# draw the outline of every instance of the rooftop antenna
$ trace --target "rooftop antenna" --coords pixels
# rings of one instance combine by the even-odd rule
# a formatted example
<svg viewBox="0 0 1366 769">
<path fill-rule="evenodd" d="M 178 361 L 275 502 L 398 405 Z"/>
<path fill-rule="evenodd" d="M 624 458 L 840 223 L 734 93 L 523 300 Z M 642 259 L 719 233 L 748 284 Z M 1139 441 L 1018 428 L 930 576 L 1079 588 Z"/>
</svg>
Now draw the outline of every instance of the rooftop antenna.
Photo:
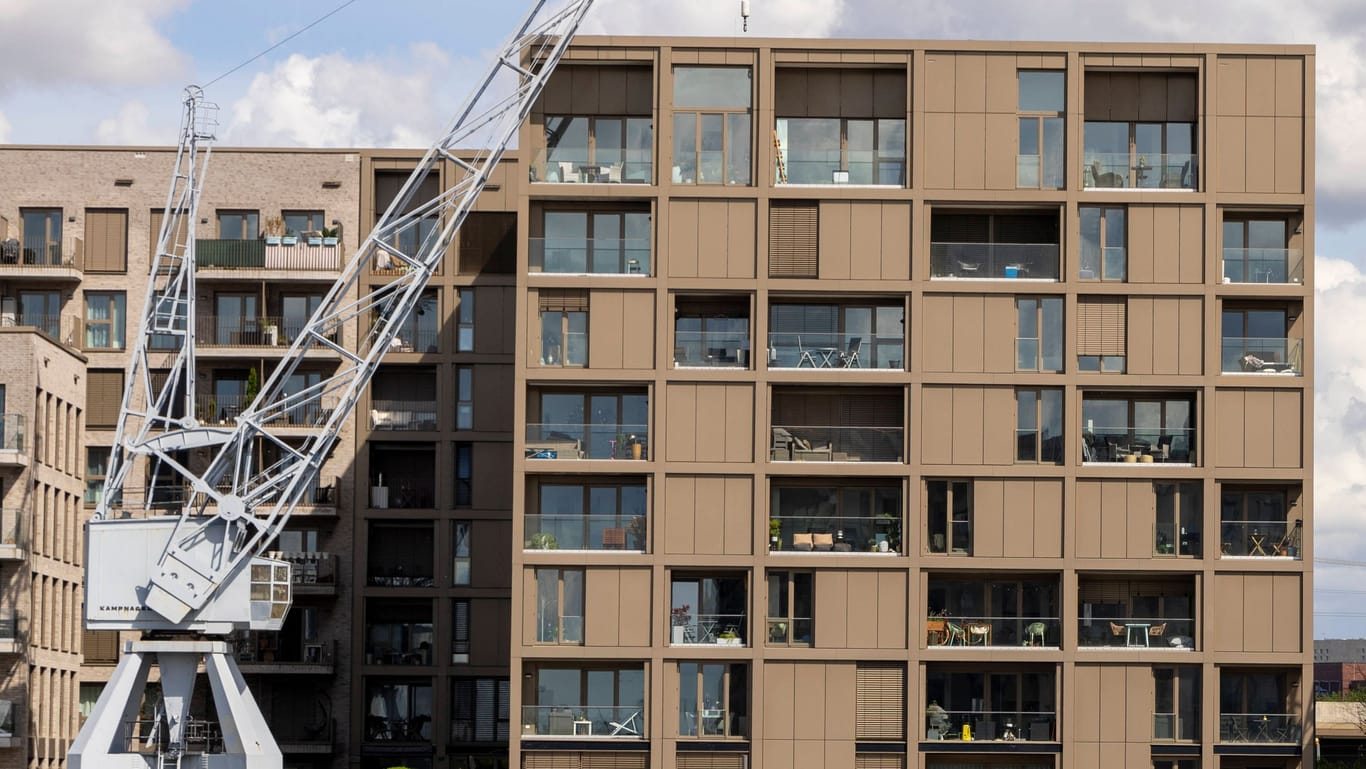
<svg viewBox="0 0 1366 769">
<path fill-rule="evenodd" d="M 748 22 L 750 15 L 750 0 L 740 0 L 740 14 L 742 21 L 742 28 L 746 33 L 748 29 Z"/>
</svg>

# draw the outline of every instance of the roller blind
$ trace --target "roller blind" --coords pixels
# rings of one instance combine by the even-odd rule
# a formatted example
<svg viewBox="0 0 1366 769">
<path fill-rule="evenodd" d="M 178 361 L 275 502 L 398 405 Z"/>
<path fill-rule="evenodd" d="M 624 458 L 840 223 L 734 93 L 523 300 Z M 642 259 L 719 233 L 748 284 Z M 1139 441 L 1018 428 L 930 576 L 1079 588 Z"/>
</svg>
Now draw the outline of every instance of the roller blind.
<svg viewBox="0 0 1366 769">
<path fill-rule="evenodd" d="M 905 728 L 905 667 L 894 663 L 877 664 L 873 663 L 859 663 L 856 673 L 856 740 L 904 740 Z"/>
<path fill-rule="evenodd" d="M 1125 356 L 1127 347 L 1127 300 L 1123 298 L 1113 298 L 1083 297 L 1078 300 L 1078 327 L 1077 354 L 1088 356 Z"/>
<path fill-rule="evenodd" d="M 818 205 L 813 202 L 775 202 L 771 204 L 769 226 L 769 273 L 771 277 L 789 277 L 814 278 L 818 276 Z"/>
<path fill-rule="evenodd" d="M 128 214 L 126 209 L 87 209 L 86 214 L 85 254 L 86 258 L 85 270 L 93 272 L 126 272 L 126 266 L 128 231 Z"/>
<path fill-rule="evenodd" d="M 93 631 L 87 630 L 83 632 L 82 651 L 85 664 L 117 664 L 119 653 L 119 634 L 115 631 Z"/>
<path fill-rule="evenodd" d="M 124 388 L 124 372 L 120 370 L 92 370 L 87 373 L 87 426 L 93 428 L 111 428 L 116 426 Z"/>
<path fill-rule="evenodd" d="M 587 290 L 563 289 L 540 289 L 538 294 L 539 310 L 544 311 L 558 311 L 587 312 L 589 308 L 589 299 Z"/>
<path fill-rule="evenodd" d="M 522 769 L 648 769 L 648 753 L 619 751 L 568 752 L 561 751 L 523 752 Z"/>
<path fill-rule="evenodd" d="M 675 764 L 678 769 L 746 769 L 745 762 L 745 753 L 731 752 L 678 752 Z"/>
<path fill-rule="evenodd" d="M 905 769 L 905 755 L 895 753 L 858 753 L 855 757 L 855 769 Z"/>
</svg>

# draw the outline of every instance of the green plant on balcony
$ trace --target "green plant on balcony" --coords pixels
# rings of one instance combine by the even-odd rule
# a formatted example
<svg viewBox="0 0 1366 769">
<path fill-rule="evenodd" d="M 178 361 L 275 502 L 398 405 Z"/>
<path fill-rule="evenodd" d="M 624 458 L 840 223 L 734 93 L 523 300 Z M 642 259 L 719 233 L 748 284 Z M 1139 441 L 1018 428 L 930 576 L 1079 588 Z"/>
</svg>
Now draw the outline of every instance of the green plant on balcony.
<svg viewBox="0 0 1366 769">
<path fill-rule="evenodd" d="M 259 378 L 255 368 L 249 369 L 245 387 L 245 399 L 248 404 L 254 402 L 259 392 L 260 386 Z"/>
<path fill-rule="evenodd" d="M 322 241 L 322 246 L 337 246 L 340 235 L 340 227 L 333 227 L 331 228 L 325 228 L 321 231 L 323 240 Z"/>
<path fill-rule="evenodd" d="M 769 541 L 771 550 L 781 550 L 781 528 L 782 524 L 780 519 L 772 517 L 769 521 Z"/>
<path fill-rule="evenodd" d="M 558 543 L 554 534 L 546 532 L 538 532 L 531 535 L 529 540 L 531 549 L 540 550 L 549 550 L 558 549 Z"/>
<path fill-rule="evenodd" d="M 291 229 L 286 229 L 282 238 L 282 245 L 289 246 L 297 245 L 298 239 L 297 233 Z"/>
<path fill-rule="evenodd" d="M 265 345 L 270 346 L 276 346 L 279 340 L 277 324 L 270 318 L 263 317 L 258 319 L 258 326 L 261 331 Z"/>
</svg>

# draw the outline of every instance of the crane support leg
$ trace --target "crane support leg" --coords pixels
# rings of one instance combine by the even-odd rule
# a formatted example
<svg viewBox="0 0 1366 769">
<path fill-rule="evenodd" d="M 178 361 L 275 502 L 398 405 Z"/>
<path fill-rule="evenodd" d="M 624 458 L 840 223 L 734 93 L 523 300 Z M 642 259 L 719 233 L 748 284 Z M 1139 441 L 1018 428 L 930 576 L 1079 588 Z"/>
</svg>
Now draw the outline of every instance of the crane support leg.
<svg viewBox="0 0 1366 769">
<path fill-rule="evenodd" d="M 70 769 L 157 769 L 164 766 L 185 766 L 184 759 L 193 755 L 194 765 L 208 769 L 278 769 L 283 757 L 268 728 L 267 723 L 247 688 L 225 641 L 147 641 L 132 643 L 125 652 L 67 757 Z M 203 661 L 219 719 L 214 723 L 193 721 L 188 712 L 197 667 Z M 140 712 L 151 665 L 160 665 L 163 694 L 153 713 Z"/>
</svg>

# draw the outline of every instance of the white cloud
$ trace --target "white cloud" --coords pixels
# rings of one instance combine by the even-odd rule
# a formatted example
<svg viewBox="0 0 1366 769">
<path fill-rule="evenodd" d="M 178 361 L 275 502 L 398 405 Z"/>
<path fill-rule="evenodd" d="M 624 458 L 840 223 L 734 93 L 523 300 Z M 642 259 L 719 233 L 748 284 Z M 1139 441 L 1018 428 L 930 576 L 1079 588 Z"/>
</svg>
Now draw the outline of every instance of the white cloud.
<svg viewBox="0 0 1366 769">
<path fill-rule="evenodd" d="M 155 131 L 149 123 L 149 110 L 142 101 L 130 101 L 123 104 L 115 116 L 103 119 L 97 125 L 95 131 L 95 140 L 101 144 L 141 145 L 165 143 L 168 136 L 174 135 L 161 126 Z"/>
<path fill-rule="evenodd" d="M 5 66 L 0 68 L 0 95 L 22 84 L 46 86 L 82 84 L 119 85 L 158 82 L 177 77 L 184 69 L 184 58 L 156 28 L 157 20 L 187 5 L 189 0 L 6 0 L 0 3 L 0 50 L 4 50 Z"/>
<path fill-rule="evenodd" d="M 583 32 L 591 34 L 644 35 L 687 35 L 728 36 L 741 34 L 740 0 L 675 0 L 671 2 L 653 2 L 646 0 L 599 0 L 585 20 Z M 755 36 L 827 36 L 833 31 L 846 5 L 846 0 L 752 0 L 748 34 Z"/>
<path fill-rule="evenodd" d="M 454 62 L 435 44 L 415 44 L 400 57 L 351 59 L 337 53 L 314 57 L 295 55 L 253 78 L 245 95 L 231 105 L 222 137 L 225 144 L 332 147 L 341 146 L 426 147 L 437 137 L 457 105 L 459 95 L 469 84 L 462 78 L 472 70 L 482 70 L 485 65 Z"/>
</svg>

